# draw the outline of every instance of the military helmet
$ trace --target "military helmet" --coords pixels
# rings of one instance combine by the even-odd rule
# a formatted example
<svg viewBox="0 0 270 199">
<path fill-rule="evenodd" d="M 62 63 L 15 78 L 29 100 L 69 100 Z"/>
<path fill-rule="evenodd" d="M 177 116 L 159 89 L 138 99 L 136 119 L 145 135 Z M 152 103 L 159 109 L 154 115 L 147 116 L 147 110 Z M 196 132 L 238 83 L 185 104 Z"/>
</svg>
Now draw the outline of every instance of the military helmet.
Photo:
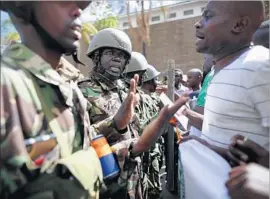
<svg viewBox="0 0 270 199">
<path fill-rule="evenodd" d="M 150 65 L 148 65 L 148 67 L 146 71 L 146 75 L 145 76 L 147 77 L 145 77 L 143 82 L 146 82 L 155 78 L 160 75 L 160 72 L 156 70 L 156 68 L 154 66 Z"/>
<path fill-rule="evenodd" d="M 120 30 L 113 28 L 107 28 L 100 31 L 95 35 L 90 43 L 88 49 L 87 54 L 90 58 L 97 50 L 104 48 L 113 48 L 117 49 L 122 50 L 128 54 L 129 58 L 130 59 L 132 48 L 131 40 L 130 39 L 128 35 L 124 32 Z"/>
<path fill-rule="evenodd" d="M 126 67 L 124 71 L 123 70 L 123 74 L 125 74 L 133 72 L 146 71 L 147 67 L 148 67 L 148 63 L 145 57 L 140 53 L 136 52 L 132 52 L 131 55 L 131 59 L 129 63 Z"/>
<path fill-rule="evenodd" d="M 16 17 L 21 18 L 26 21 L 29 22 L 31 22 L 32 13 L 33 5 L 35 2 L 31 1 L 1 1 L 0 4 L 0 10 L 13 13 Z M 90 1 L 75 1 L 78 6 L 82 9 L 84 9 L 92 2 Z"/>
<path fill-rule="evenodd" d="M 49 48 L 59 49 L 61 52 L 69 55 L 72 54 L 75 61 L 75 62 L 79 63 L 77 58 L 74 58 L 78 55 L 76 54 L 76 50 L 69 51 L 63 44 L 51 36 L 49 32 L 40 25 L 35 15 L 34 8 L 33 4 L 37 2 L 29 1 L 1 1 L 0 4 L 0 9 L 9 13 L 11 13 L 18 18 L 22 19 L 23 20 L 28 23 L 32 24 L 33 26 L 44 42 Z M 85 9 L 91 2 L 92 1 L 74 1 L 80 9 Z"/>
<path fill-rule="evenodd" d="M 13 13 L 16 17 L 21 18 L 26 21 L 29 22 L 31 17 L 31 13 L 32 7 L 33 2 L 29 1 L 1 1 L 0 4 L 0 8 L 2 11 L 9 12 Z"/>
</svg>

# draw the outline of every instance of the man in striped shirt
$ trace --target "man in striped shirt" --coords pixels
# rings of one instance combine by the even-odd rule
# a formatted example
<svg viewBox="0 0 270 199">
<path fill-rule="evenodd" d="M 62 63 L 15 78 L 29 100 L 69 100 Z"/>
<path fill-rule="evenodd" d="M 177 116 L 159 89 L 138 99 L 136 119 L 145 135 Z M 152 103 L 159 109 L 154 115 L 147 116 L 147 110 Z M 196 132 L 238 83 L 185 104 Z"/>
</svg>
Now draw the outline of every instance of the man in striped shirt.
<svg viewBox="0 0 270 199">
<path fill-rule="evenodd" d="M 207 91 L 206 102 L 204 112 L 204 118 L 202 132 L 202 140 L 197 139 L 217 152 L 223 155 L 231 142 L 231 138 L 238 133 L 245 136 L 259 144 L 268 150 L 269 144 L 270 110 L 270 78 L 269 49 L 262 46 L 258 46 L 250 47 L 252 36 L 263 20 L 264 12 L 263 3 L 260 1 L 249 1 L 245 2 L 239 1 L 209 1 L 203 13 L 203 18 L 195 24 L 196 30 L 196 47 L 198 52 L 210 54 L 214 55 L 215 65 L 215 73 Z"/>
</svg>

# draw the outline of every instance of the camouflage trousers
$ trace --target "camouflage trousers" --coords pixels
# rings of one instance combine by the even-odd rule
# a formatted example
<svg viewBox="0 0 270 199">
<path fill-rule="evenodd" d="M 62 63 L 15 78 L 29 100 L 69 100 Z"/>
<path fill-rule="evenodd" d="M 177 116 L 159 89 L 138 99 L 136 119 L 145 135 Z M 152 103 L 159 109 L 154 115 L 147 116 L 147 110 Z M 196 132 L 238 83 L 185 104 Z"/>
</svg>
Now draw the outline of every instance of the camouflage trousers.
<svg viewBox="0 0 270 199">
<path fill-rule="evenodd" d="M 163 150 L 164 142 L 163 138 L 160 138 L 150 150 L 149 152 L 144 154 L 143 163 L 143 172 L 142 176 L 143 188 L 143 198 L 154 197 L 152 198 L 157 198 L 160 194 L 162 190 L 161 184 L 160 171 L 163 164 L 163 156 L 164 148 Z"/>
</svg>

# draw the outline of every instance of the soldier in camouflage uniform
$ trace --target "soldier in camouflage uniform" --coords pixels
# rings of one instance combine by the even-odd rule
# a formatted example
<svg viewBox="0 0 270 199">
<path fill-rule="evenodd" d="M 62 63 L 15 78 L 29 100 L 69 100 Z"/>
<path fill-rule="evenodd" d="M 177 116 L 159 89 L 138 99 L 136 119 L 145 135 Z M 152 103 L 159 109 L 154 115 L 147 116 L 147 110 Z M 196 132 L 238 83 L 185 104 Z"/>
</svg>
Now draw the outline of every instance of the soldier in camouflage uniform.
<svg viewBox="0 0 270 199">
<path fill-rule="evenodd" d="M 161 156 L 160 146 L 161 138 L 151 147 L 150 151 L 143 154 L 143 173 L 142 177 L 144 188 L 143 192 L 144 198 L 151 196 L 154 198 L 158 197 L 161 191 L 161 185 L 159 175 L 159 162 L 162 161 Z M 158 97 L 156 97 L 149 92 L 145 93 L 142 89 L 138 88 L 138 91 L 140 98 L 138 105 L 135 108 L 135 113 L 139 119 L 139 126 L 137 127 L 139 130 L 140 135 L 147 124 L 148 125 L 158 114 L 159 110 L 158 101 Z M 123 73 L 124 78 L 127 83 L 135 73 L 140 74 L 140 80 L 138 85 L 144 85 L 145 78 L 147 81 L 149 77 L 152 78 L 150 73 L 145 73 L 148 68 L 148 63 L 145 57 L 140 53 L 136 52 L 132 52 L 131 60 Z"/>
<path fill-rule="evenodd" d="M 123 81 L 125 82 L 125 86 L 128 88 L 129 87 L 129 83 L 132 78 L 135 74 L 138 74 L 139 76 L 138 86 L 139 86 L 141 85 L 144 78 L 144 75 L 148 64 L 146 58 L 140 53 L 136 52 L 132 52 L 131 55 L 131 59 L 129 63 L 126 67 L 122 74 Z M 151 121 L 152 113 L 151 111 L 154 109 L 149 110 L 146 106 L 147 106 L 147 102 L 148 96 L 146 95 L 143 96 L 143 94 L 142 90 L 138 87 L 137 89 L 137 94 L 139 98 L 139 102 L 135 108 L 135 113 L 138 119 L 138 122 L 135 122 L 131 123 L 132 127 L 138 131 L 138 132 L 140 136 L 143 131 L 143 130 L 147 124 Z"/>
<path fill-rule="evenodd" d="M 61 57 L 63 53 L 73 54 L 79 45 L 81 22 L 79 18 L 82 11 L 90 2 L 76 2 L 72 1 L 66 2 L 48 2 L 44 1 L 32 2 L 14 2 L 1 2 L 1 9 L 8 12 L 22 39 L 22 43 L 15 43 L 8 46 L 1 57 L 1 163 L 0 190 L 1 198 L 28 198 L 35 199 L 86 198 L 95 199 L 99 197 L 99 191 L 103 180 L 101 166 L 96 153 L 90 145 L 89 141 L 97 134 L 113 131 L 110 121 L 103 121 L 91 126 L 88 113 L 90 105 L 85 99 L 77 86 L 76 80 L 80 77 L 80 72 Z M 37 162 L 30 154 L 34 151 L 42 151 L 38 144 L 30 146 L 30 153 L 25 145 L 25 138 L 37 138 L 55 134 L 58 142 L 48 151 L 42 152 L 42 161 Z M 126 126 L 120 118 L 130 119 L 132 115 L 134 96 L 134 91 L 128 96 L 113 121 L 122 121 L 115 124 L 122 128 Z M 116 153 L 121 155 L 121 151 L 115 149 Z M 133 87 L 135 82 L 133 79 Z"/>
<path fill-rule="evenodd" d="M 131 42 L 127 34 L 117 29 L 111 28 L 103 29 L 95 35 L 90 44 L 87 54 L 92 60 L 94 64 L 94 67 L 87 78 L 79 82 L 78 84 L 81 90 L 84 95 L 92 105 L 90 113 L 90 119 L 93 124 L 97 124 L 101 121 L 111 121 L 123 102 L 127 95 L 127 90 L 124 83 L 120 78 L 122 73 L 130 59 L 132 46 L 131 47 Z M 114 130 L 104 135 L 107 139 L 110 145 L 113 145 L 134 138 L 138 138 L 138 132 L 130 125 L 126 128 L 122 128 L 117 125 L 115 120 L 111 124 Z M 139 167 L 134 168 L 134 166 L 130 165 L 130 172 L 132 174 L 128 181 L 127 190 L 122 190 L 111 198 L 119 198 L 126 197 L 126 191 L 128 192 L 130 198 L 135 198 L 136 192 L 138 190 L 138 172 L 140 172 Z M 137 157 L 135 163 L 135 164 L 139 164 L 141 158 Z M 136 123 L 137 119 L 134 116 L 131 123 Z M 127 119 L 123 117 L 122 120 Z"/>
<path fill-rule="evenodd" d="M 146 73 L 148 63 L 145 57 L 141 53 L 133 51 L 131 54 L 131 59 L 129 63 L 126 67 L 122 74 L 123 78 L 123 79 L 127 85 L 127 87 L 129 87 L 129 83 L 131 79 L 132 79 L 135 74 L 138 74 L 139 76 L 138 86 L 141 86 L 144 77 L 145 71 Z"/>
<path fill-rule="evenodd" d="M 151 183 L 150 182 L 149 189 L 149 194 L 150 198 L 157 198 L 162 190 L 160 176 L 160 171 L 163 163 L 164 145 L 164 141 L 163 137 L 160 137 L 152 148 L 151 147 L 150 153 L 150 157 L 149 162 L 150 160 L 149 171 L 149 179 Z M 158 112 L 161 106 L 159 97 L 158 96 L 155 91 L 156 91 L 157 83 L 157 78 L 160 74 L 160 72 L 155 69 L 156 68 L 149 64 L 145 74 L 141 88 L 144 92 L 146 94 L 151 98 L 151 103 L 155 105 L 156 109 L 156 112 Z"/>
</svg>

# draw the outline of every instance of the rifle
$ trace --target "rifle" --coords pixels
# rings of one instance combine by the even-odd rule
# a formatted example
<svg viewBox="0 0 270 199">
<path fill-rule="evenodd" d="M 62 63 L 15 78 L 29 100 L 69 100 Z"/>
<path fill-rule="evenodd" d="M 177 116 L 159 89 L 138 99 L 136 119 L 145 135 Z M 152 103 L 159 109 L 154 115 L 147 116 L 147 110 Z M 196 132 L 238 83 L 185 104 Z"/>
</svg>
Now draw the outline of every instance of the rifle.
<svg viewBox="0 0 270 199">
<path fill-rule="evenodd" d="M 47 134 L 49 135 L 44 135 L 38 136 L 34 138 L 29 138 L 24 140 L 25 145 L 28 151 L 29 155 L 32 160 L 34 160 L 40 156 L 49 152 L 57 145 L 56 136 L 53 134 Z"/>
</svg>

